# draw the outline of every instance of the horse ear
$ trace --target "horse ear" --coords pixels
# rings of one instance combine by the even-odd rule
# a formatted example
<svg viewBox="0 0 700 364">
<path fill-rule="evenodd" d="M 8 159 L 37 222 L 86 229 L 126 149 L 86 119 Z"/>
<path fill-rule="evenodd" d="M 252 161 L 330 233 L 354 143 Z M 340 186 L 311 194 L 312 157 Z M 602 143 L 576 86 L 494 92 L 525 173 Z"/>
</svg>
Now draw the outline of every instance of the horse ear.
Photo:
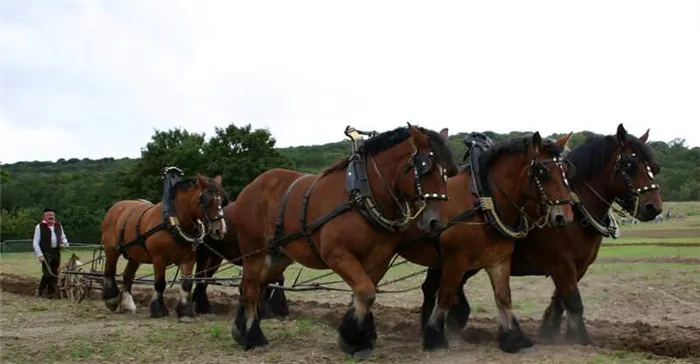
<svg viewBox="0 0 700 364">
<path fill-rule="evenodd" d="M 443 128 L 439 133 L 440 137 L 445 141 L 447 141 L 449 136 L 449 133 L 448 128 Z"/>
<path fill-rule="evenodd" d="M 569 134 L 562 137 L 557 140 L 556 143 L 563 151 L 565 149 L 573 133 L 574 132 L 570 132 Z"/>
<path fill-rule="evenodd" d="M 415 147 L 420 148 L 427 148 L 429 145 L 428 141 L 426 137 L 420 130 L 413 126 L 409 123 L 407 123 L 409 129 L 411 142 Z"/>
<path fill-rule="evenodd" d="M 647 142 L 650 130 L 651 129 L 647 129 L 646 132 L 638 139 L 643 142 L 641 143 L 645 143 Z"/>
<path fill-rule="evenodd" d="M 197 180 L 197 184 L 200 188 L 204 188 L 205 189 L 209 187 L 209 184 L 207 180 L 199 173 L 198 172 L 196 176 Z"/>
<path fill-rule="evenodd" d="M 531 140 L 532 140 L 532 145 L 535 150 L 535 152 L 539 151 L 540 148 L 541 150 L 542 144 L 542 138 L 539 132 L 540 131 L 538 131 L 534 133 Z"/>
<path fill-rule="evenodd" d="M 618 142 L 623 145 L 626 141 L 627 137 L 627 132 L 622 123 L 621 122 L 618 126 L 616 135 L 617 135 Z"/>
</svg>

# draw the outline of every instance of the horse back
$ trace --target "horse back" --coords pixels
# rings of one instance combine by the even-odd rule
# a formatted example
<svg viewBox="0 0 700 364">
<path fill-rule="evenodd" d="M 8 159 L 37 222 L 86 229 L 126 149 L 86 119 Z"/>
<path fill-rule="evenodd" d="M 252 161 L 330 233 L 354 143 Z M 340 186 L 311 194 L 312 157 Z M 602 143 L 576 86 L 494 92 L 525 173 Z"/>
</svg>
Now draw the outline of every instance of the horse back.
<svg viewBox="0 0 700 364">
<path fill-rule="evenodd" d="M 110 246 L 117 246 L 121 228 L 124 229 L 124 235 L 135 235 L 136 220 L 141 216 L 141 212 L 150 206 L 154 206 L 151 202 L 144 200 L 122 200 L 112 205 L 107 211 L 103 219 L 101 227 L 103 238 L 103 244 Z M 142 228 L 151 225 L 150 222 L 142 221 Z"/>
<path fill-rule="evenodd" d="M 276 168 L 265 171 L 259 175 L 245 187 L 239 194 L 236 201 L 236 207 L 232 208 L 231 219 L 235 224 L 237 233 L 255 236 L 267 234 L 269 225 L 273 225 L 282 202 L 283 196 L 291 184 L 304 174 L 300 172 L 287 169 Z M 301 182 L 309 182 L 316 178 L 308 177 L 306 181 Z M 304 188 L 297 183 L 296 189 L 300 190 Z"/>
</svg>

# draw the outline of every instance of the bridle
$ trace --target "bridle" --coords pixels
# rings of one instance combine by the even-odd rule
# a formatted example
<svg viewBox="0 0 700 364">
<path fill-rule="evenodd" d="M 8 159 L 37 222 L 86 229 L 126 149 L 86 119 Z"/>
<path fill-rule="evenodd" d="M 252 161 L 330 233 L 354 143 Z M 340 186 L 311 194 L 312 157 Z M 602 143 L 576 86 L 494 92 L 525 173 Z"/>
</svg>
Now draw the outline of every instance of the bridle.
<svg viewBox="0 0 700 364">
<path fill-rule="evenodd" d="M 430 149 L 421 153 L 414 147 L 413 151 L 406 164 L 391 185 L 387 183 L 383 175 L 379 169 L 374 158 L 370 158 L 374 169 L 391 195 L 400 210 L 401 216 L 395 220 L 390 224 L 400 228 L 405 227 L 421 213 L 426 207 L 429 200 L 440 200 L 447 201 L 449 198 L 446 193 L 426 193 L 421 183 L 421 179 L 429 174 L 435 164 L 439 171 L 444 184 L 446 184 L 448 178 L 446 168 L 437 162 L 434 152 Z M 400 190 L 398 186 L 403 177 L 413 169 L 414 174 L 414 195 L 410 198 L 401 200 L 397 195 L 404 195 L 399 193 L 395 193 L 395 190 Z M 389 220 L 381 216 L 376 216 L 380 219 Z"/>
<path fill-rule="evenodd" d="M 534 154 L 528 169 L 529 182 L 534 184 L 539 197 L 538 214 L 540 216 L 534 224 L 537 228 L 542 228 L 546 226 L 550 214 L 554 206 L 567 205 L 572 205 L 574 201 L 571 197 L 564 199 L 549 199 L 544 188 L 543 183 L 548 183 L 551 179 L 550 169 L 546 166 L 550 164 L 555 164 L 562 177 L 562 179 L 569 192 L 571 191 L 568 180 L 563 168 L 564 163 L 567 163 L 567 167 L 572 168 L 570 164 L 566 162 L 561 156 L 555 156 L 551 158 L 543 159 L 538 159 Z"/>
<path fill-rule="evenodd" d="M 217 221 L 224 219 L 223 207 L 227 205 L 229 201 L 223 194 L 210 188 L 205 191 L 204 189 L 199 192 L 198 201 L 198 207 L 204 219 L 204 235 L 211 233 L 211 225 Z M 208 214 L 208 208 L 212 201 L 219 206 L 216 213 L 213 217 Z"/>
<path fill-rule="evenodd" d="M 529 183 L 533 184 L 539 198 L 537 210 L 538 219 L 535 219 L 507 195 L 495 181 L 493 183 L 499 190 L 521 214 L 526 220 L 526 232 L 536 228 L 544 228 L 548 223 L 551 212 L 554 206 L 563 205 L 573 205 L 574 201 L 572 198 L 562 199 L 549 199 L 546 193 L 543 182 L 546 183 L 551 180 L 551 174 L 547 165 L 552 164 L 556 165 L 563 178 L 564 183 L 570 192 L 570 187 L 563 168 L 564 163 L 567 163 L 567 167 L 572 165 L 559 156 L 548 158 L 537 158 L 537 153 L 533 153 L 532 159 L 527 167 L 527 171 Z"/>
<path fill-rule="evenodd" d="M 610 176 L 610 184 L 619 172 L 626 186 L 625 196 L 622 198 L 616 196 L 613 201 L 617 203 L 633 216 L 636 216 L 638 212 L 641 194 L 660 189 L 660 187 L 655 181 L 653 173 L 649 163 L 637 157 L 636 153 L 632 153 L 624 155 L 618 150 L 613 167 L 613 172 Z M 636 188 L 632 183 L 631 177 L 636 173 L 639 166 L 638 159 L 644 166 L 650 183 Z M 614 208 L 611 201 L 609 202 L 602 196 L 587 182 L 583 181 L 585 186 L 590 190 L 604 203 L 610 208 L 616 211 L 622 217 L 623 213 Z"/>
</svg>

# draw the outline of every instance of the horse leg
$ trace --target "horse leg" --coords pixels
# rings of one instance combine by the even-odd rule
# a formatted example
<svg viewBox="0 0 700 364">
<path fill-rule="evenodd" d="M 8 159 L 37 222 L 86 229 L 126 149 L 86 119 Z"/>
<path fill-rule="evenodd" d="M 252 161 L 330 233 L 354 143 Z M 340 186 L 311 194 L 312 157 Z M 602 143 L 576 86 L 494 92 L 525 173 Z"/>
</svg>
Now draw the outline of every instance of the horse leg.
<svg viewBox="0 0 700 364">
<path fill-rule="evenodd" d="M 447 313 L 454 303 L 456 299 L 456 295 L 459 285 L 462 280 L 468 262 L 462 254 L 455 253 L 453 254 L 444 254 L 449 257 L 444 261 L 440 278 L 437 302 L 432 306 L 432 311 L 423 328 L 423 332 L 422 345 L 424 350 L 430 351 L 438 349 L 446 349 L 448 346 L 448 342 L 445 332 L 445 325 Z"/>
<path fill-rule="evenodd" d="M 120 311 L 125 312 L 136 313 L 136 306 L 133 300 L 131 292 L 132 285 L 134 280 L 135 274 L 141 264 L 132 260 L 128 260 L 127 266 L 125 268 L 122 274 L 122 278 L 123 280 L 122 285 L 123 291 L 121 292 L 120 307 Z"/>
<path fill-rule="evenodd" d="M 114 250 L 108 248 L 104 249 L 105 255 L 105 261 L 103 277 L 103 292 L 102 297 L 107 308 L 112 311 L 116 311 L 118 307 L 120 294 L 118 286 L 115 279 L 118 256 Z"/>
<path fill-rule="evenodd" d="M 158 318 L 168 316 L 169 314 L 168 310 L 165 304 L 163 295 L 166 287 L 166 265 L 161 257 L 153 257 L 154 281 L 154 294 L 150 306 L 150 316 L 153 318 Z"/>
<path fill-rule="evenodd" d="M 338 343 L 342 351 L 352 355 L 354 360 L 363 360 L 369 358 L 372 354 L 377 335 L 375 323 L 371 307 L 374 303 L 376 296 L 376 286 L 361 263 L 351 254 L 344 252 L 334 253 L 327 264 L 334 271 L 353 289 L 353 298 L 351 306 L 344 315 L 338 330 L 339 335 Z"/>
<path fill-rule="evenodd" d="M 539 329 L 539 336 L 543 343 L 549 344 L 554 342 L 557 337 L 560 336 L 561 330 L 561 320 L 564 308 L 558 291 L 555 289 L 549 305 L 545 310 L 542 317 L 542 322 Z"/>
<path fill-rule="evenodd" d="M 217 271 L 222 258 L 205 248 L 200 246 L 197 255 L 196 272 L 195 276 L 201 278 L 211 278 Z M 208 285 L 206 282 L 201 282 L 196 284 L 192 294 L 193 295 L 194 309 L 197 314 L 207 314 L 211 313 L 211 306 L 206 292 Z"/>
<path fill-rule="evenodd" d="M 269 344 L 260 326 L 260 320 L 258 316 L 258 306 L 261 288 L 261 284 L 265 262 L 265 255 L 261 253 L 256 255 L 250 256 L 244 259 L 243 268 L 243 278 L 239 288 L 239 303 L 237 307 L 231 332 L 232 336 L 237 343 L 243 346 L 245 351 L 259 346 L 263 346 Z M 241 246 L 254 246 L 254 245 L 241 242 Z"/>
<path fill-rule="evenodd" d="M 423 303 L 421 308 L 420 329 L 422 333 L 436 304 L 436 296 L 439 289 L 441 276 L 442 276 L 442 266 L 437 268 L 429 268 L 421 288 L 423 295 Z"/>
<path fill-rule="evenodd" d="M 448 314 L 446 323 L 448 327 L 457 330 L 463 330 L 467 325 L 471 310 L 468 300 L 466 296 L 464 287 L 468 279 L 475 275 L 480 270 L 474 270 L 465 272 L 459 285 L 457 291 L 456 301 L 452 306 Z"/>
<path fill-rule="evenodd" d="M 193 266 L 195 262 L 194 259 L 187 259 L 180 264 L 181 276 L 181 281 L 180 298 L 176 307 L 176 312 L 180 323 L 181 322 L 190 323 L 194 321 L 195 314 L 192 302 L 192 276 Z"/>
<path fill-rule="evenodd" d="M 289 316 L 289 309 L 288 304 L 284 290 L 266 286 L 263 292 L 263 296 L 260 302 L 260 308 L 261 318 L 284 317 Z M 280 286 L 284 286 L 284 275 L 281 274 L 270 283 L 275 283 Z"/>
<path fill-rule="evenodd" d="M 486 270 L 489 276 L 495 296 L 496 305 L 499 311 L 498 321 L 499 325 L 498 339 L 501 350 L 510 353 L 514 353 L 526 348 L 532 347 L 533 344 L 529 337 L 523 332 L 517 320 L 512 311 L 512 306 L 510 284 L 510 270 L 511 264 L 510 255 L 499 262 L 487 267 Z"/>
<path fill-rule="evenodd" d="M 583 306 L 582 299 L 577 284 L 579 277 L 574 261 L 567 261 L 566 264 L 560 264 L 552 274 L 552 278 L 557 288 L 557 295 L 567 314 L 567 328 L 566 335 L 567 341 L 584 345 L 593 345 L 592 341 L 589 336 L 586 326 L 583 320 Z"/>
</svg>

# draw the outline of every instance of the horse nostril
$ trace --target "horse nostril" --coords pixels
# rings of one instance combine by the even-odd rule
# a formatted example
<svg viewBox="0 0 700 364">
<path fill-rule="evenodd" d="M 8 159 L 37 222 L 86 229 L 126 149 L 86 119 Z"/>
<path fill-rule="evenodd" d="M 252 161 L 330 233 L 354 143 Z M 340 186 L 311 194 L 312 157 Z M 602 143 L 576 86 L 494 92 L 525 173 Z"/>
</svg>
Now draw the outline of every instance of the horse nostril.
<svg viewBox="0 0 700 364">
<path fill-rule="evenodd" d="M 651 203 L 646 203 L 644 206 L 644 208 L 646 212 L 654 215 L 655 216 L 661 213 L 661 209 L 656 206 L 655 204 Z"/>
<path fill-rule="evenodd" d="M 440 228 L 440 221 L 437 219 L 430 219 L 429 222 L 428 226 L 431 231 L 438 231 Z"/>
<path fill-rule="evenodd" d="M 564 215 L 560 214 L 556 214 L 554 219 L 555 225 L 555 226 L 560 227 L 562 227 L 566 226 L 566 223 Z"/>
</svg>

